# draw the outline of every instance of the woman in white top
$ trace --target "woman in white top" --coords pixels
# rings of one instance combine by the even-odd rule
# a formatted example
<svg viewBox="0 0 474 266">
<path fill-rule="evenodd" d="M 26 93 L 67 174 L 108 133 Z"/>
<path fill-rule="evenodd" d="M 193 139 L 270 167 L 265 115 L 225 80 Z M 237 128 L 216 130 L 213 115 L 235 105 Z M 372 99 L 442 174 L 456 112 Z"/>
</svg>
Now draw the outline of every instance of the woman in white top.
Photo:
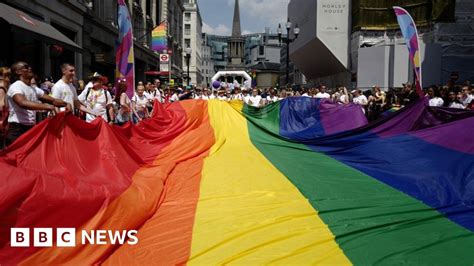
<svg viewBox="0 0 474 266">
<path fill-rule="evenodd" d="M 126 95 L 127 86 L 126 79 L 120 79 L 118 82 L 117 92 L 115 96 L 114 100 L 119 109 L 118 110 L 116 117 L 116 122 L 119 126 L 131 120 L 132 112 L 132 108 L 131 101 L 127 94 Z"/>
<path fill-rule="evenodd" d="M 428 98 L 429 96 L 429 106 L 436 107 L 438 107 L 443 106 L 444 102 L 444 101 L 440 96 L 440 94 L 438 89 L 436 86 L 432 86 L 428 89 L 427 94 Z"/>
<path fill-rule="evenodd" d="M 147 107 L 148 99 L 145 95 L 144 93 L 146 88 L 142 85 L 138 85 L 136 94 L 132 97 L 132 111 L 136 118 L 140 121 L 149 117 L 149 115 Z"/>
</svg>

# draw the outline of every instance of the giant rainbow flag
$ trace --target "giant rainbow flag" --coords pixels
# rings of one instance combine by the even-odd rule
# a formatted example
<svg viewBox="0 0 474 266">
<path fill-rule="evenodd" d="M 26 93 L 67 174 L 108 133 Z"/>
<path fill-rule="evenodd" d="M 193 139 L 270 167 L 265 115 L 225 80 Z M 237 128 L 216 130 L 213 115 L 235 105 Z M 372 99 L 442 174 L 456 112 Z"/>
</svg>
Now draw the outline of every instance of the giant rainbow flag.
<svg viewBox="0 0 474 266">
<path fill-rule="evenodd" d="M 154 117 L 135 126 L 111 127 L 100 119 L 88 124 L 70 115 L 60 114 L 41 123 L 20 138 L 0 155 L 0 263 L 34 265 L 55 264 L 158 265 L 220 265 L 225 264 L 256 265 L 267 264 L 300 265 L 316 264 L 339 265 L 407 264 L 418 265 L 473 265 L 474 258 L 474 134 L 466 129 L 474 128 L 474 112 L 428 107 L 426 101 L 420 101 L 369 125 L 358 105 L 340 105 L 311 98 L 290 98 L 259 109 L 232 102 L 190 100 L 164 105 L 155 103 Z M 81 245 L 65 248 L 9 247 L 9 229 L 13 227 L 31 228 L 44 227 L 73 227 L 79 230 L 138 230 L 138 245 Z"/>
<path fill-rule="evenodd" d="M 161 23 L 152 31 L 152 50 L 153 50 L 161 54 L 162 53 L 168 53 L 167 36 L 167 26 L 168 26 L 166 21 L 165 21 Z"/>
<path fill-rule="evenodd" d="M 127 89 L 126 93 L 130 98 L 134 95 L 135 91 L 134 87 L 135 81 L 134 56 L 133 34 L 132 29 L 133 29 L 129 12 L 126 4 L 124 0 L 118 0 L 118 26 L 119 34 L 118 39 L 116 43 L 116 81 L 125 78 L 127 81 Z"/>
<path fill-rule="evenodd" d="M 409 52 L 409 56 L 410 60 L 413 64 L 415 72 L 416 89 L 419 96 L 423 98 L 422 72 L 421 59 L 419 41 L 417 28 L 415 23 L 413 19 L 409 13 L 405 9 L 396 6 L 392 8 L 394 8 L 397 19 L 403 36 L 406 42 L 407 47 Z"/>
</svg>

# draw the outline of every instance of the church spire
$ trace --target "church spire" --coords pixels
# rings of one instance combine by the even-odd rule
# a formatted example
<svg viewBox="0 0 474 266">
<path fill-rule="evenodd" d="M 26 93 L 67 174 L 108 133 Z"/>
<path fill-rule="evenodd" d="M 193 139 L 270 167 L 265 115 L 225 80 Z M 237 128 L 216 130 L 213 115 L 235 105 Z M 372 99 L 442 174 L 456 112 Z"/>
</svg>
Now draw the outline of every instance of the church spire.
<svg viewBox="0 0 474 266">
<path fill-rule="evenodd" d="M 234 16 L 233 20 L 232 37 L 239 37 L 241 36 L 241 32 L 240 15 L 239 4 L 239 0 L 235 0 Z"/>
</svg>

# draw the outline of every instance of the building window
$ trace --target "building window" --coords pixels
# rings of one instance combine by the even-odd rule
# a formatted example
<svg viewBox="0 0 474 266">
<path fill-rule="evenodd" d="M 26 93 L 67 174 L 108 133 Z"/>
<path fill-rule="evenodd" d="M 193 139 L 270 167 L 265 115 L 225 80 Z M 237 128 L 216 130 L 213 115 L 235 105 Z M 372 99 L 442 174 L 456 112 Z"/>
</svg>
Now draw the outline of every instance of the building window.
<svg viewBox="0 0 474 266">
<path fill-rule="evenodd" d="M 191 46 L 191 40 L 189 39 L 185 39 L 185 47 L 187 48 Z"/>
<path fill-rule="evenodd" d="M 191 14 L 188 12 L 186 12 L 185 15 L 185 21 L 190 21 L 191 19 Z"/>
<path fill-rule="evenodd" d="M 259 55 L 264 55 L 265 53 L 265 47 L 263 46 L 259 46 Z"/>
<path fill-rule="evenodd" d="M 186 35 L 190 35 L 191 33 L 191 25 L 189 24 L 185 24 L 185 30 L 184 34 Z"/>
</svg>

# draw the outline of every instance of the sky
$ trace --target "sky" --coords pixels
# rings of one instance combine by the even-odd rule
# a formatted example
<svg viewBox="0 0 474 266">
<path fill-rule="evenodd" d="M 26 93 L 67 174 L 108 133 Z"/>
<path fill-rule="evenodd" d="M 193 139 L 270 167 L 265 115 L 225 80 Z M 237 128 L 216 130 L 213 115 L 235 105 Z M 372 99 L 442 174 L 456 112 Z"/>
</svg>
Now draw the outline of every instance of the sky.
<svg viewBox="0 0 474 266">
<path fill-rule="evenodd" d="M 257 33 L 265 32 L 265 27 L 269 27 L 271 32 L 275 33 L 279 23 L 285 23 L 287 16 L 287 7 L 290 0 L 239 0 L 241 20 L 241 28 L 242 34 Z M 197 0 L 203 21 L 203 32 L 219 35 L 230 35 L 232 30 L 232 26 L 234 7 L 234 0 Z"/>
</svg>

